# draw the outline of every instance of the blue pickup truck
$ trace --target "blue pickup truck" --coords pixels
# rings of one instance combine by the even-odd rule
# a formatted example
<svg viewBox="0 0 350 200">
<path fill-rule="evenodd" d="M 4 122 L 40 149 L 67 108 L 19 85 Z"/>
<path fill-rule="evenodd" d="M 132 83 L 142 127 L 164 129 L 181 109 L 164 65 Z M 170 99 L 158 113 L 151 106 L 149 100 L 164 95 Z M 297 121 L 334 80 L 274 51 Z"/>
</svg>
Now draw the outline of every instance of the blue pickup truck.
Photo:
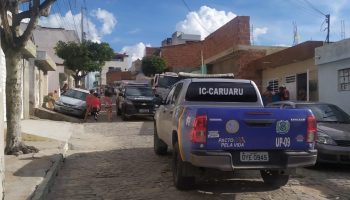
<svg viewBox="0 0 350 200">
<path fill-rule="evenodd" d="M 156 112 L 154 123 L 154 149 L 156 154 L 161 155 L 166 154 L 168 149 L 173 149 L 172 165 L 174 185 L 179 189 L 189 189 L 194 188 L 198 170 L 214 169 L 223 171 L 248 170 L 259 170 L 265 183 L 280 188 L 288 182 L 290 174 L 294 172 L 297 167 L 311 166 L 315 164 L 317 156 L 317 151 L 314 147 L 317 128 L 315 118 L 311 111 L 307 109 L 299 109 L 287 110 L 271 108 L 264 108 L 259 91 L 253 81 L 247 80 L 220 78 L 187 78 L 175 84 L 162 104 Z"/>
</svg>

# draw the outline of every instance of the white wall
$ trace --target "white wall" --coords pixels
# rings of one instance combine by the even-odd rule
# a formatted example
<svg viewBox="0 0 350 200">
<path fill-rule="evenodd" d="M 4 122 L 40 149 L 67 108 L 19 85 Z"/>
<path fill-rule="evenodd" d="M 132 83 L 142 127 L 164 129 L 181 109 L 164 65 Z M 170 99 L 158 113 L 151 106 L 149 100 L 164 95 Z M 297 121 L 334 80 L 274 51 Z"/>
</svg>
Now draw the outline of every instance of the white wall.
<svg viewBox="0 0 350 200">
<path fill-rule="evenodd" d="M 102 85 L 106 85 L 106 74 L 108 71 L 110 66 L 111 67 L 120 67 L 122 71 L 123 71 L 128 68 L 129 61 L 128 63 L 128 61 L 129 57 L 124 57 L 124 60 L 122 61 L 117 61 L 113 60 L 111 61 L 107 61 L 102 69 Z"/>
<path fill-rule="evenodd" d="M 56 71 L 48 71 L 48 73 L 47 77 L 49 81 L 48 82 L 48 90 L 49 92 L 53 92 L 55 90 L 59 91 L 60 87 L 59 82 L 59 73 L 64 73 L 64 66 L 60 65 L 57 65 Z"/>
<path fill-rule="evenodd" d="M 341 61 L 328 63 L 323 65 L 319 65 L 318 67 L 319 85 L 319 101 L 324 102 L 335 104 L 341 108 L 349 114 L 350 114 L 350 91 L 339 91 L 338 88 L 338 70 L 348 68 L 350 68 L 350 59 L 346 59 Z"/>
<path fill-rule="evenodd" d="M 350 68 L 350 39 L 345 39 L 337 42 L 320 47 L 315 49 L 315 62 L 318 67 L 318 71 L 319 97 L 319 101 L 331 103 L 335 104 L 341 108 L 349 114 L 350 114 L 350 91 L 339 91 L 338 86 L 338 70 Z"/>
</svg>

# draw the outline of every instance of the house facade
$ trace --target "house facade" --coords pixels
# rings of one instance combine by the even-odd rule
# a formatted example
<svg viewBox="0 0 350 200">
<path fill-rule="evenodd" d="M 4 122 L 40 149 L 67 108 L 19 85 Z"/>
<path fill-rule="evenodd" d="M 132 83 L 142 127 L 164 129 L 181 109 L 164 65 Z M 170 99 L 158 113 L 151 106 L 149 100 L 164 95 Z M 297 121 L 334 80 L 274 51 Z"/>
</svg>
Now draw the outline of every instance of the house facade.
<svg viewBox="0 0 350 200">
<path fill-rule="evenodd" d="M 349 101 L 350 97 L 350 39 L 346 39 L 334 43 L 325 45 L 315 49 L 315 63 L 318 68 L 319 100 L 323 102 L 331 103 L 337 105 L 349 114 L 350 114 L 350 105 Z"/>
<path fill-rule="evenodd" d="M 318 101 L 318 74 L 316 65 L 314 63 L 314 56 L 315 48 L 319 47 L 323 45 L 323 41 L 307 41 L 305 42 L 285 49 L 252 61 L 249 65 L 251 69 L 255 68 L 261 80 L 261 86 L 260 88 L 263 93 L 269 85 L 272 88 L 274 92 L 278 92 L 278 88 L 284 84 L 290 93 L 290 100 Z"/>
<path fill-rule="evenodd" d="M 54 48 L 58 41 L 69 42 L 73 42 L 80 43 L 79 38 L 76 32 L 72 30 L 66 30 L 62 28 L 53 28 L 37 26 L 33 33 L 33 37 L 38 51 L 44 51 L 48 54 L 45 54 L 52 59 L 56 66 L 56 71 L 47 71 L 47 77 L 49 81 L 48 84 L 48 92 L 52 92 L 56 90 L 60 91 L 64 83 L 68 83 L 69 87 L 70 88 L 74 87 L 74 80 L 71 75 L 73 72 L 65 68 L 63 63 L 64 61 L 55 54 Z"/>
<path fill-rule="evenodd" d="M 109 71 L 113 71 L 113 69 L 120 68 L 122 72 L 123 71 L 126 71 L 127 67 L 128 69 L 129 60 L 129 56 L 126 54 L 115 53 L 115 54 L 112 60 L 110 61 L 106 61 L 106 62 L 102 69 L 100 79 L 102 85 L 107 85 L 107 72 Z"/>
</svg>

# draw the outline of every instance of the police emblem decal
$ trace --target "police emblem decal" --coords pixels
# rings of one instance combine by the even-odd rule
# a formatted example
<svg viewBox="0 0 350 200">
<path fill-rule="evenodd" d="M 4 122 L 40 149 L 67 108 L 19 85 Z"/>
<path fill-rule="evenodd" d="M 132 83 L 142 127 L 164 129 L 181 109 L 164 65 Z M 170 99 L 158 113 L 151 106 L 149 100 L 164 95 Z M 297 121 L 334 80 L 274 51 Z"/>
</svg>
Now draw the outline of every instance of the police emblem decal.
<svg viewBox="0 0 350 200">
<path fill-rule="evenodd" d="M 278 122 L 277 120 L 276 127 L 276 132 L 280 134 L 285 134 L 289 132 L 290 126 L 290 122 L 287 120 L 279 120 Z"/>
<path fill-rule="evenodd" d="M 226 124 L 226 131 L 229 133 L 237 133 L 239 129 L 239 125 L 238 121 L 234 120 L 229 120 Z"/>
</svg>

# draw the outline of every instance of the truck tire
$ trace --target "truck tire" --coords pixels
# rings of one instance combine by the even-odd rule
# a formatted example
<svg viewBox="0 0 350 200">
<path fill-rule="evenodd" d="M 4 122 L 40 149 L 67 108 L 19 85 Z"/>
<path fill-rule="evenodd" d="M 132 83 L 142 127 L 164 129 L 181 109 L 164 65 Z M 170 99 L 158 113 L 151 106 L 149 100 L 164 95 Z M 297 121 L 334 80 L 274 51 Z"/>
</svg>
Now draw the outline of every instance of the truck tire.
<svg viewBox="0 0 350 200">
<path fill-rule="evenodd" d="M 173 179 L 175 187 L 180 190 L 189 190 L 194 188 L 195 184 L 195 177 L 193 176 L 185 175 L 186 169 L 186 163 L 182 160 L 179 149 L 179 145 L 177 141 L 174 145 L 174 147 L 172 159 L 172 163 Z"/>
<path fill-rule="evenodd" d="M 122 114 L 121 112 L 121 117 L 123 121 L 126 121 L 130 118 L 126 116 L 126 112 L 124 108 Z"/>
<path fill-rule="evenodd" d="M 167 144 L 162 141 L 158 136 L 157 131 L 157 127 L 155 121 L 154 124 L 154 150 L 157 155 L 165 155 L 167 154 L 167 150 L 168 148 Z"/>
<path fill-rule="evenodd" d="M 289 174 L 280 174 L 278 170 L 260 170 L 261 177 L 263 178 L 264 182 L 265 183 L 271 186 L 276 187 L 281 187 L 287 184 L 289 179 Z"/>
</svg>

